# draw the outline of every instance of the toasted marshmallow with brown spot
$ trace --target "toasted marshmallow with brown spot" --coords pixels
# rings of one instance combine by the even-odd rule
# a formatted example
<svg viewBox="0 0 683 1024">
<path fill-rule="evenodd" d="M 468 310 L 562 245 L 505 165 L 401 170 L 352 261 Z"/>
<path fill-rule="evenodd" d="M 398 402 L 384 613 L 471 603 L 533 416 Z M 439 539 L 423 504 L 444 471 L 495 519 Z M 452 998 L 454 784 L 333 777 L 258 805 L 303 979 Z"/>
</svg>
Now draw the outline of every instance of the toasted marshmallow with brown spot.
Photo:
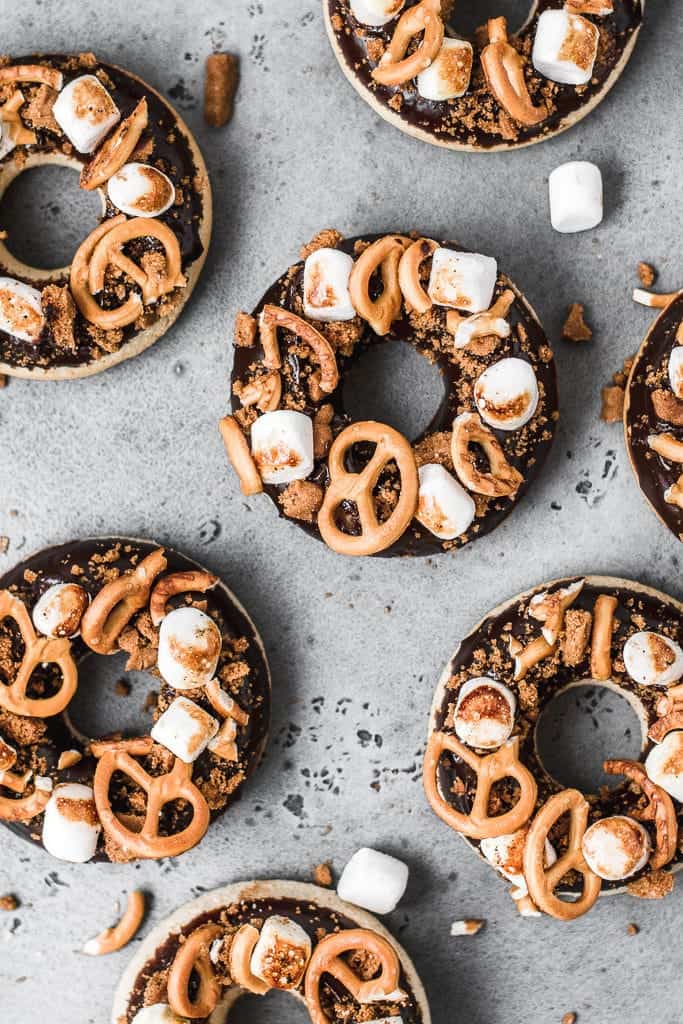
<svg viewBox="0 0 683 1024">
<path fill-rule="evenodd" d="M 358 22 L 371 27 L 381 27 L 389 22 L 401 12 L 405 4 L 405 0 L 350 0 L 351 11 Z"/>
<path fill-rule="evenodd" d="M 629 637 L 624 646 L 623 656 L 626 669 L 633 680 L 645 686 L 661 686 L 665 687 L 675 684 L 683 675 L 683 651 L 679 645 L 668 637 L 658 633 L 649 631 L 640 631 Z"/>
<path fill-rule="evenodd" d="M 473 62 L 473 48 L 469 42 L 457 39 L 445 38 L 441 49 L 430 66 L 418 74 L 416 79 L 418 92 L 423 98 L 433 101 L 443 101 L 463 96 L 468 90 L 471 78 Z"/>
<path fill-rule="evenodd" d="M 535 414 L 539 399 L 538 383 L 532 365 L 525 360 L 513 356 L 499 360 L 483 372 L 475 383 L 474 392 L 476 406 L 483 420 L 492 427 L 508 431 L 517 430 L 527 423 Z"/>
<path fill-rule="evenodd" d="M 45 849 L 54 857 L 72 863 L 85 863 L 95 855 L 101 827 L 95 804 L 93 789 L 89 786 L 73 783 L 56 785 L 45 809 L 42 839 Z"/>
<path fill-rule="evenodd" d="M 32 618 L 36 630 L 43 635 L 54 638 L 70 638 L 78 635 L 82 617 L 89 605 L 89 595 L 80 585 L 73 583 L 58 583 L 48 588 L 33 607 Z"/>
<path fill-rule="evenodd" d="M 290 918 L 278 915 L 273 915 L 265 920 L 251 958 L 250 967 L 253 974 L 272 987 L 279 989 L 291 989 L 297 987 L 302 979 L 311 955 L 312 946 L 310 938 L 301 926 Z"/>
<path fill-rule="evenodd" d="M 458 738 L 468 746 L 485 749 L 491 749 L 499 747 L 509 738 L 513 730 L 516 710 L 516 699 L 513 693 L 504 685 L 489 677 L 476 677 L 466 682 L 460 689 L 454 713 L 454 726 Z"/>
<path fill-rule="evenodd" d="M 668 374 L 671 387 L 674 393 L 679 399 L 683 399 L 683 346 L 677 346 L 672 349 L 669 359 L 668 366 Z"/>
<path fill-rule="evenodd" d="M 437 537 L 443 540 L 451 540 L 463 534 L 470 526 L 475 516 L 476 506 L 471 496 L 454 477 L 441 464 L 427 464 L 419 468 L 419 485 L 418 508 L 416 514 L 418 521 Z"/>
<path fill-rule="evenodd" d="M 519 899 L 529 893 L 523 871 L 523 858 L 524 848 L 529 829 L 527 825 L 512 833 L 493 838 L 488 838 L 481 840 L 480 845 L 481 852 L 488 862 L 507 879 L 516 887 L 515 899 Z M 545 868 L 549 867 L 557 861 L 557 854 L 551 843 L 546 838 L 545 845 Z"/>
<path fill-rule="evenodd" d="M 107 184 L 107 191 L 109 199 L 116 208 L 131 217 L 158 217 L 173 205 L 176 194 L 174 186 L 166 174 L 151 165 L 135 162 L 126 164 L 110 178 Z"/>
<path fill-rule="evenodd" d="M 0 773 L 10 769 L 15 765 L 17 758 L 16 749 L 10 744 L 0 735 Z"/>
<path fill-rule="evenodd" d="M 683 803 L 683 731 L 677 730 L 667 734 L 661 742 L 653 748 L 646 758 L 645 767 L 649 778 L 679 802 Z"/>
<path fill-rule="evenodd" d="M 433 254 L 431 271 L 428 286 L 428 293 L 433 303 L 474 313 L 486 311 L 490 306 L 497 279 L 497 263 L 495 259 L 481 254 L 462 252 L 440 247 Z"/>
<path fill-rule="evenodd" d="M 76 78 L 63 88 L 54 104 L 52 112 L 55 119 L 69 140 L 80 153 L 91 153 L 119 121 L 120 113 L 110 94 L 96 76 L 89 74 Z"/>
<path fill-rule="evenodd" d="M 251 447 L 253 456 L 263 481 L 268 484 L 279 484 L 304 479 L 311 473 L 314 467 L 313 425 L 310 417 L 300 412 L 289 410 L 279 410 L 263 414 L 251 426 Z"/>
<path fill-rule="evenodd" d="M 354 262 L 350 255 L 337 249 L 325 247 L 312 252 L 306 259 L 304 266 L 303 289 L 304 315 L 313 321 L 347 321 L 355 318 L 356 312 L 351 300 L 349 289 L 349 281 Z"/>
<path fill-rule="evenodd" d="M 191 689 L 206 684 L 214 675 L 222 647 L 222 638 L 219 630 L 212 618 L 199 609 L 191 607 L 181 607 L 170 612 L 164 617 L 160 629 L 157 665 L 161 674 L 169 685 L 178 690 Z"/>
<path fill-rule="evenodd" d="M 20 340 L 36 344 L 39 340 L 45 323 L 42 307 L 40 291 L 20 281 L 6 277 L 0 277 L 0 330 Z"/>
<path fill-rule="evenodd" d="M 619 815 L 598 820 L 587 829 L 582 840 L 582 851 L 589 868 L 602 879 L 609 881 L 616 881 L 628 878 L 643 868 L 648 862 L 651 852 L 651 841 L 648 832 L 638 821 L 626 816 Z"/>
<path fill-rule="evenodd" d="M 590 82 L 598 49 L 599 31 L 596 25 L 583 16 L 571 14 L 565 10 L 546 10 L 539 16 L 532 53 L 532 63 L 537 71 L 551 81 L 561 84 L 584 85 Z"/>
<path fill-rule="evenodd" d="M 186 1019 L 180 1017 L 172 1010 L 168 1004 L 162 1003 L 146 1006 L 140 1009 L 132 1020 L 131 1024 L 187 1024 Z"/>
<path fill-rule="evenodd" d="M 175 699 L 157 721 L 151 731 L 152 739 L 164 746 L 185 763 L 193 763 L 207 747 L 219 729 L 219 722 L 191 699 L 181 696 Z"/>
</svg>

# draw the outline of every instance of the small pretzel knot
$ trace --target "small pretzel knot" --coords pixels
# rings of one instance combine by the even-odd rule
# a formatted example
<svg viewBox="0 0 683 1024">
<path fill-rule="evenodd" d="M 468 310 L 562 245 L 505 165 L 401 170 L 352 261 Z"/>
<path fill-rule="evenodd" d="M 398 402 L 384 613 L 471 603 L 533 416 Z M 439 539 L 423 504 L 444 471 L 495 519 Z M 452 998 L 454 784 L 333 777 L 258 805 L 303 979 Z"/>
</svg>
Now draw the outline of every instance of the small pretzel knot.
<svg viewBox="0 0 683 1024">
<path fill-rule="evenodd" d="M 52 717 L 60 713 L 68 706 L 76 691 L 78 683 L 78 670 L 71 653 L 71 642 L 65 638 L 55 639 L 38 636 L 34 628 L 28 610 L 21 600 L 6 590 L 0 593 L 0 622 L 7 618 L 13 619 L 19 629 L 24 645 L 24 653 L 15 678 L 7 685 L 0 683 L 0 707 L 14 714 L 40 718 Z M 28 690 L 33 673 L 37 667 L 45 664 L 56 664 L 61 671 L 62 681 L 59 690 L 50 697 L 28 697 Z"/>
<path fill-rule="evenodd" d="M 354 264 L 349 281 L 349 292 L 353 306 L 361 317 L 368 322 L 374 333 L 382 337 L 388 333 L 394 320 L 400 315 L 402 307 L 402 295 L 400 286 L 398 269 L 403 253 L 411 244 L 411 240 L 402 236 L 391 235 L 378 239 L 362 252 Z M 372 275 L 380 268 L 383 289 L 382 293 L 374 300 L 370 298 L 370 286 Z"/>
<path fill-rule="evenodd" d="M 263 361 L 270 369 L 277 369 L 281 364 L 276 333 L 279 327 L 291 332 L 309 346 L 320 367 L 319 387 L 323 392 L 330 393 L 335 390 L 339 381 L 338 367 L 334 350 L 325 337 L 310 323 L 289 310 L 272 304 L 265 304 L 260 319 L 260 332 L 262 344 L 268 359 Z"/>
<path fill-rule="evenodd" d="M 28 796 L 18 799 L 14 799 L 0 796 L 0 821 L 23 822 L 30 820 L 43 812 L 50 798 L 50 791 L 46 789 L 35 788 L 33 793 Z M 24 793 L 30 777 L 30 771 L 23 775 L 19 775 L 9 771 L 0 771 L 0 788 L 4 787 L 19 794 Z"/>
<path fill-rule="evenodd" d="M 376 422 L 355 422 L 340 433 L 331 447 L 328 459 L 330 481 L 323 504 L 318 515 L 318 525 L 324 541 L 337 553 L 352 555 L 369 555 L 387 548 L 401 536 L 413 517 L 417 506 L 418 490 L 418 475 L 413 451 L 407 440 L 393 428 Z M 384 469 L 392 460 L 396 463 L 400 475 L 401 489 L 398 500 L 389 517 L 382 523 L 378 521 L 373 491 Z M 359 442 L 374 443 L 376 447 L 371 459 L 360 472 L 348 472 L 345 467 L 345 458 L 352 447 Z M 354 502 L 362 529 L 361 535 L 353 535 L 342 531 L 337 524 L 336 515 L 340 506 L 346 502 Z"/>
<path fill-rule="evenodd" d="M 166 568 L 167 563 L 163 549 L 158 549 L 147 556 L 140 562 L 133 572 L 124 574 L 106 584 L 94 598 L 84 614 L 81 623 L 81 635 L 84 642 L 95 652 L 101 654 L 108 654 L 114 651 L 118 638 L 134 614 L 146 605 L 154 579 Z"/>
<path fill-rule="evenodd" d="M 524 74 L 524 62 L 521 56 L 508 40 L 506 18 L 500 17 L 488 21 L 489 43 L 482 52 L 481 57 L 482 66 L 490 91 L 513 119 L 526 126 L 532 126 L 544 120 L 549 114 L 545 103 L 535 107 L 530 97 Z"/>
<path fill-rule="evenodd" d="M 223 930 L 219 925 L 209 924 L 195 930 L 180 947 L 171 967 L 167 990 L 169 1003 L 174 1013 L 189 1019 L 209 1017 L 216 1007 L 221 995 L 222 987 L 215 974 L 209 955 L 209 949 L 212 942 L 224 934 Z M 192 994 L 190 994 L 190 984 L 192 980 Z"/>
<path fill-rule="evenodd" d="M 539 909 L 553 917 L 563 920 L 573 920 L 583 915 L 594 905 L 600 894 L 602 881 L 588 866 L 582 853 L 582 840 L 588 824 L 589 805 L 578 790 L 566 789 L 552 796 L 539 811 L 531 824 L 525 844 L 523 859 L 524 876 L 532 899 Z M 549 833 L 558 820 L 569 812 L 570 817 L 568 848 L 551 867 L 545 868 L 545 843 Z M 554 890 L 569 871 L 574 871 L 581 875 L 583 880 L 583 892 L 576 901 L 568 902 L 555 895 Z"/>
<path fill-rule="evenodd" d="M 320 987 L 324 975 L 328 975 L 337 980 L 359 1004 L 364 1004 L 383 999 L 401 1001 L 406 996 L 399 988 L 400 964 L 395 950 L 385 938 L 367 929 L 358 928 L 346 930 L 328 935 L 315 947 L 310 960 L 305 981 L 305 999 L 313 1024 L 329 1024 L 329 1019 L 321 1006 Z M 370 953 L 379 960 L 381 971 L 380 976 L 363 982 L 341 957 L 355 949 Z"/>
<path fill-rule="evenodd" d="M 654 823 L 656 832 L 656 848 L 649 862 L 650 868 L 655 872 L 670 862 L 676 854 L 678 839 L 678 821 L 675 807 L 669 794 L 650 780 L 643 765 L 639 762 L 626 760 L 609 760 L 604 763 L 604 770 L 607 774 L 624 775 L 640 789 L 648 801 L 644 810 L 634 809 L 629 814 L 638 821 L 650 821 Z"/>
<path fill-rule="evenodd" d="M 491 838 L 515 832 L 527 822 L 533 813 L 537 795 L 537 786 L 534 776 L 519 759 L 519 738 L 515 737 L 492 754 L 479 757 L 455 736 L 434 730 L 429 739 L 423 765 L 423 781 L 427 798 L 438 816 L 457 832 L 474 839 Z M 438 781 L 439 761 L 445 751 L 460 757 L 477 775 L 477 786 L 470 811 L 467 815 L 453 808 L 441 794 Z M 489 806 L 491 791 L 495 783 L 506 778 L 516 779 L 521 789 L 515 806 L 501 815 L 489 816 Z"/>
<path fill-rule="evenodd" d="M 421 2 L 405 11 L 397 23 L 393 36 L 378 66 L 372 72 L 372 76 L 379 84 L 387 86 L 398 86 L 417 76 L 420 72 L 429 67 L 440 51 L 444 37 L 444 25 L 441 10 L 441 0 L 421 0 Z M 423 38 L 415 50 L 406 57 L 406 53 L 412 40 L 418 33 L 423 33 Z"/>
<path fill-rule="evenodd" d="M 508 462 L 500 443 L 491 430 L 486 427 L 476 412 L 462 414 L 454 420 L 451 444 L 452 458 L 457 475 L 466 488 L 474 492 L 493 497 L 507 497 L 515 494 L 524 481 L 521 473 Z M 489 462 L 489 472 L 483 472 L 478 468 L 477 459 L 471 448 L 472 443 L 480 446 Z"/>
</svg>

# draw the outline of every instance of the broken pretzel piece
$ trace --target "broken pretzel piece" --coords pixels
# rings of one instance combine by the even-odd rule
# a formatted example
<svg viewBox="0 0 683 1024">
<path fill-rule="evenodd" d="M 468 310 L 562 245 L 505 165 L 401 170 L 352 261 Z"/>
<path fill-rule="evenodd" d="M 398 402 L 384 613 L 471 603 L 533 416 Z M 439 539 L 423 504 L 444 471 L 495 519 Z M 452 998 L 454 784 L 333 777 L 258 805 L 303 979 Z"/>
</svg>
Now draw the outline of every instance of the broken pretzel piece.
<svg viewBox="0 0 683 1024">
<path fill-rule="evenodd" d="M 505 17 L 500 17 L 488 20 L 489 43 L 481 53 L 481 63 L 489 89 L 496 99 L 513 119 L 526 126 L 536 125 L 547 117 L 548 111 L 545 103 L 535 107 L 530 97 L 524 73 L 524 61 L 520 54 L 508 41 L 507 24 Z"/>
<path fill-rule="evenodd" d="M 129 894 L 125 912 L 116 925 L 106 929 L 96 937 L 86 942 L 81 952 L 89 956 L 98 956 L 107 955 L 122 949 L 130 942 L 140 928 L 145 912 L 145 901 L 144 894 L 137 889 Z"/>
</svg>

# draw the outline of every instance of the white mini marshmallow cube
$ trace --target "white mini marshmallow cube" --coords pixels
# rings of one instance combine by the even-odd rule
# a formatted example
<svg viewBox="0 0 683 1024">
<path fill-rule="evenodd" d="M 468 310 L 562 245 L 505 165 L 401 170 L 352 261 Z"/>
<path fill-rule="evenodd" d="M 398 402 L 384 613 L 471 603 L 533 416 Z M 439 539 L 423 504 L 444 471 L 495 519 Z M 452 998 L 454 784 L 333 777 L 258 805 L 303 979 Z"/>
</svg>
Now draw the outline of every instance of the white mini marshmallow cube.
<svg viewBox="0 0 683 1024">
<path fill-rule="evenodd" d="M 483 420 L 492 427 L 507 431 L 513 431 L 521 428 L 533 417 L 538 406 L 539 396 L 538 384 L 534 370 L 530 363 L 525 360 L 514 357 L 507 357 L 493 364 L 482 373 L 475 383 L 474 392 L 476 406 Z"/>
<path fill-rule="evenodd" d="M 32 343 L 37 343 L 43 330 L 45 321 L 42 309 L 41 292 L 23 282 L 7 277 L 0 277 L 0 329 L 18 339 Z"/>
<path fill-rule="evenodd" d="M 677 682 L 683 675 L 683 651 L 679 645 L 668 637 L 651 631 L 640 631 L 629 637 L 624 646 L 623 655 L 626 670 L 633 680 L 644 686 L 653 686 L 668 687 Z"/>
<path fill-rule="evenodd" d="M 549 177 L 549 191 L 550 209 L 552 228 L 561 233 L 575 233 L 591 229 L 600 224 L 603 218 L 603 184 L 600 169 L 593 163 L 586 161 L 571 161 L 554 168 Z"/>
<path fill-rule="evenodd" d="M 668 368 L 669 382 L 674 393 L 679 399 L 683 399 L 683 346 L 677 346 L 672 349 L 669 359 Z"/>
<path fill-rule="evenodd" d="M 375 913 L 386 914 L 395 909 L 405 892 L 408 883 L 409 869 L 405 863 L 391 856 L 370 848 L 361 848 L 351 858 L 342 872 L 337 891 L 340 898 Z"/>
<path fill-rule="evenodd" d="M 436 304 L 475 313 L 487 310 L 490 306 L 497 279 L 497 263 L 495 259 L 481 254 L 461 252 L 441 247 L 436 249 L 433 255 L 428 290 L 429 297 Z"/>
<path fill-rule="evenodd" d="M 602 879 L 609 881 L 616 881 L 628 878 L 643 868 L 649 859 L 651 851 L 651 841 L 648 833 L 641 823 L 625 815 L 618 815 L 601 819 L 593 823 L 585 832 L 582 839 L 582 851 L 589 868 Z"/>
<path fill-rule="evenodd" d="M 53 116 L 69 140 L 80 153 L 91 153 L 119 121 L 120 113 L 110 94 L 96 76 L 88 74 L 76 78 L 63 88 L 53 106 Z"/>
<path fill-rule="evenodd" d="M 668 733 L 661 742 L 655 746 L 648 755 L 645 762 L 645 769 L 650 780 L 663 789 L 672 797 L 683 804 L 683 731 L 677 730 Z"/>
<path fill-rule="evenodd" d="M 532 52 L 532 63 L 538 72 L 551 81 L 561 84 L 584 85 L 590 82 L 598 49 L 599 33 L 597 26 L 587 19 L 561 9 L 544 11 L 539 17 Z"/>
<path fill-rule="evenodd" d="M 117 209 L 131 217 L 158 217 L 173 205 L 176 195 L 174 185 L 165 173 L 150 165 L 136 162 L 126 164 L 110 178 L 107 184 L 107 193 L 110 200 Z"/>
<path fill-rule="evenodd" d="M 54 858 L 73 863 L 84 863 L 92 859 L 96 852 L 101 828 L 95 804 L 93 790 L 90 786 L 74 783 L 66 783 L 55 787 L 45 809 L 42 839 L 44 847 Z"/>
<path fill-rule="evenodd" d="M 151 731 L 151 736 L 154 741 L 164 746 L 185 763 L 193 763 L 207 747 L 219 729 L 219 722 L 201 707 L 186 697 L 180 696 L 175 699 L 157 721 Z"/>
<path fill-rule="evenodd" d="M 423 98 L 433 101 L 444 101 L 462 96 L 467 92 L 470 83 L 473 63 L 473 48 L 469 42 L 457 39 L 445 38 L 441 49 L 429 67 L 418 74 L 416 79 L 418 92 Z"/>
<path fill-rule="evenodd" d="M 35 604 L 32 613 L 33 624 L 38 632 L 45 636 L 53 638 L 70 638 L 78 635 L 81 619 L 89 603 L 89 596 L 82 586 L 72 583 L 57 583 L 47 589 Z"/>
<path fill-rule="evenodd" d="M 304 315 L 313 321 L 347 321 L 356 317 L 356 311 L 351 301 L 349 290 L 349 280 L 354 261 L 350 255 L 337 249 L 324 247 L 308 255 L 304 266 L 303 291 Z"/>
<path fill-rule="evenodd" d="M 486 838 L 481 840 L 480 847 L 481 852 L 486 859 L 499 873 L 516 887 L 515 898 L 518 899 L 528 894 L 528 888 L 523 872 L 523 859 L 524 847 L 529 829 L 525 826 L 513 833 L 493 838 Z M 557 861 L 557 854 L 551 843 L 546 838 L 544 848 L 544 865 L 547 869 Z"/>
<path fill-rule="evenodd" d="M 516 711 L 516 697 L 505 685 L 490 677 L 476 677 L 465 682 L 459 691 L 453 718 L 456 734 L 461 741 L 469 746 L 485 749 L 495 749 L 507 741 L 513 731 Z"/>
<path fill-rule="evenodd" d="M 351 11 L 358 22 L 371 27 L 380 27 L 386 24 L 399 14 L 405 5 L 405 0 L 350 0 Z"/>
<path fill-rule="evenodd" d="M 133 1019 L 131 1024 L 187 1024 L 186 1019 L 180 1017 L 172 1010 L 168 1004 L 155 1004 L 146 1006 L 139 1010 Z"/>
<path fill-rule="evenodd" d="M 262 926 L 259 938 L 254 948 L 250 963 L 251 972 L 258 978 L 275 988 L 282 989 L 296 988 L 301 981 L 311 955 L 312 945 L 310 937 L 298 923 L 289 918 L 279 915 L 274 915 L 267 918 Z"/>
<path fill-rule="evenodd" d="M 299 412 L 290 410 L 279 410 L 263 414 L 251 426 L 251 444 L 252 454 L 264 482 L 268 484 L 282 484 L 306 478 L 314 469 L 313 427 L 311 417 Z"/>
<path fill-rule="evenodd" d="M 182 607 L 169 612 L 164 618 L 160 628 L 157 666 L 165 681 L 175 689 L 180 690 L 196 688 L 209 682 L 215 673 L 222 646 L 221 633 L 212 618 L 198 608 Z"/>
<path fill-rule="evenodd" d="M 470 526 L 475 516 L 476 508 L 475 503 L 471 496 L 454 477 L 441 464 L 426 464 L 418 469 L 419 481 L 418 508 L 416 514 L 417 520 L 441 540 L 451 540 L 463 534 Z"/>
</svg>

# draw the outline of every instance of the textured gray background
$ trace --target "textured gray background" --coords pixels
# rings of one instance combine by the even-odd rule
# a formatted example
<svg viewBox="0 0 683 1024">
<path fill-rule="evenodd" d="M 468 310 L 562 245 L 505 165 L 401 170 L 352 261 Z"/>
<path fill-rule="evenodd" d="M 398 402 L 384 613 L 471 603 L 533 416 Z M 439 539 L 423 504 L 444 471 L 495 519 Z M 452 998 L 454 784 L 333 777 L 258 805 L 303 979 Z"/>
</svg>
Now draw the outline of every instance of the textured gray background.
<svg viewBox="0 0 683 1024">
<path fill-rule="evenodd" d="M 215 191 L 215 237 L 203 278 L 180 322 L 157 347 L 105 375 L 73 384 L 12 383 L 0 396 L 0 533 L 12 538 L 0 570 L 43 544 L 95 533 L 150 535 L 184 549 L 230 581 L 262 628 L 275 672 L 275 712 L 267 760 L 240 802 L 198 848 L 175 863 L 71 868 L 1 832 L 0 893 L 14 890 L 23 902 L 18 913 L 0 917 L 0 1005 L 6 1021 L 99 1022 L 107 1021 L 113 987 L 131 949 L 107 959 L 87 961 L 76 952 L 83 940 L 111 921 L 116 901 L 134 885 L 150 889 L 155 922 L 201 888 L 251 876 L 308 878 L 314 864 L 330 857 L 338 868 L 359 844 L 373 844 L 406 858 L 412 869 L 409 894 L 388 922 L 413 955 L 429 990 L 435 1022 L 551 1022 L 574 1010 L 583 1024 L 679 1022 L 683 980 L 675 961 L 682 890 L 661 905 L 611 898 L 573 925 L 518 919 L 504 887 L 427 808 L 418 776 L 432 687 L 458 638 L 493 604 L 556 574 L 601 571 L 639 578 L 680 596 L 678 545 L 646 508 L 629 473 L 620 428 L 599 422 L 599 388 L 638 345 L 652 316 L 629 301 L 639 258 L 655 262 L 663 289 L 680 286 L 679 132 L 683 105 L 677 68 L 683 39 L 675 0 L 653 0 L 636 55 L 613 94 L 587 121 L 562 138 L 520 153 L 493 157 L 452 154 L 416 143 L 379 120 L 348 86 L 331 57 L 316 0 L 62 1 L 1 2 L 2 48 L 12 54 L 39 49 L 88 49 L 128 66 L 177 101 L 205 152 Z M 342 560 L 276 517 L 267 499 L 243 499 L 227 466 L 215 425 L 228 400 L 231 322 L 237 308 L 249 308 L 315 230 L 330 224 L 348 232 L 421 229 L 490 252 L 527 292 L 556 344 L 562 391 L 562 420 L 554 452 L 532 495 L 498 532 L 454 556 L 428 561 Z M 578 237 L 552 234 L 547 213 L 547 176 L 554 166 L 576 156 L 596 160 L 605 174 L 607 212 L 601 228 Z M 227 129 L 210 133 L 201 122 L 202 60 L 213 47 L 239 51 L 243 62 L 236 118 Z M 577 299 L 586 302 L 596 340 L 583 348 L 557 341 L 566 306 Z M 242 1019 L 306 1020 L 299 1008 L 272 997 Z M 449 922 L 464 915 L 487 918 L 487 928 L 473 939 L 450 939 Z M 102 696 L 112 687 L 100 676 L 83 680 Z M 501 11 L 501 2 L 484 0 L 481 16 Z M 626 935 L 631 920 L 642 928 L 637 938 Z M 410 399 L 414 412 L 430 389 Z"/>
</svg>

